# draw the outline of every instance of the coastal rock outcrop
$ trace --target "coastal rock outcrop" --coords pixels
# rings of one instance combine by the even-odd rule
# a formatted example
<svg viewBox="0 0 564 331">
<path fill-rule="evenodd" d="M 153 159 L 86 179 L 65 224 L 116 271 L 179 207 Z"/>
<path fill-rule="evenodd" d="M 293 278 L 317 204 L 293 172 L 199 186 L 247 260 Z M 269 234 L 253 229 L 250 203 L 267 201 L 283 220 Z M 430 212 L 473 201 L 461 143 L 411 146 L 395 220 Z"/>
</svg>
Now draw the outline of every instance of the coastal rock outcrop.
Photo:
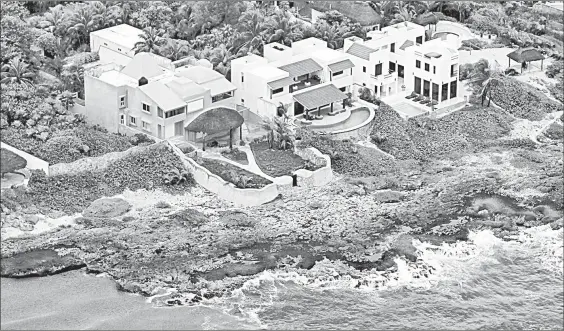
<svg viewBox="0 0 564 331">
<path fill-rule="evenodd" d="M 131 209 L 131 205 L 126 201 L 120 198 L 103 198 L 93 201 L 88 208 L 82 212 L 84 217 L 99 218 L 110 218 L 120 216 L 126 213 Z"/>
<path fill-rule="evenodd" d="M 86 266 L 83 262 L 72 255 L 68 254 L 61 256 L 55 250 L 49 249 L 38 250 L 19 253 L 9 257 L 2 257 L 0 262 L 1 268 L 1 277 L 15 278 L 36 277 L 46 276 L 73 270 L 80 269 Z"/>
</svg>

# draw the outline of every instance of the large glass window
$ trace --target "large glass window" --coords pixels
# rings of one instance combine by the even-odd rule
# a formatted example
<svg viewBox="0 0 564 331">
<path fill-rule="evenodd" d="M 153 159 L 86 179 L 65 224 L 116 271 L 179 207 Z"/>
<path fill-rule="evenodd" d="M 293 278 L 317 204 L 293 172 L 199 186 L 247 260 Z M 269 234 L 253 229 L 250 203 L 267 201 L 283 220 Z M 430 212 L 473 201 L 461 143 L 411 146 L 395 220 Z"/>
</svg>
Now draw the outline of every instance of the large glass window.
<svg viewBox="0 0 564 331">
<path fill-rule="evenodd" d="M 421 68 L 421 61 L 417 60 L 416 61 L 416 68 Z"/>
<path fill-rule="evenodd" d="M 395 72 L 396 70 L 396 65 L 395 63 L 390 61 L 389 64 L 389 70 L 390 74 L 391 72 Z"/>
<path fill-rule="evenodd" d="M 448 83 L 446 83 L 442 85 L 441 97 L 441 101 L 447 100 L 448 98 Z"/>
<path fill-rule="evenodd" d="M 381 75 L 382 73 L 382 64 L 380 63 L 381 64 L 377 64 L 375 67 L 375 76 Z"/>
<path fill-rule="evenodd" d="M 424 69 L 425 71 L 429 71 L 430 70 L 430 66 L 429 63 L 425 63 L 424 65 Z"/>
<path fill-rule="evenodd" d="M 432 99 L 436 101 L 438 101 L 439 97 L 439 85 L 434 83 L 432 85 Z"/>
<path fill-rule="evenodd" d="M 450 83 L 450 98 L 455 98 L 457 95 L 457 81 L 455 80 Z"/>
<path fill-rule="evenodd" d="M 183 107 L 175 109 L 174 110 L 168 111 L 165 114 L 165 118 L 168 118 L 182 114 L 185 112 L 185 108 Z"/>
<path fill-rule="evenodd" d="M 421 94 L 421 87 L 422 89 L 421 83 L 421 79 L 419 77 L 415 77 L 414 87 L 414 91 L 419 94 Z"/>
<path fill-rule="evenodd" d="M 392 43 L 390 46 L 390 51 L 393 53 L 395 53 L 395 43 Z"/>
<path fill-rule="evenodd" d="M 430 82 L 426 80 L 424 80 L 423 89 L 423 94 L 425 97 L 429 97 L 430 95 Z"/>
</svg>

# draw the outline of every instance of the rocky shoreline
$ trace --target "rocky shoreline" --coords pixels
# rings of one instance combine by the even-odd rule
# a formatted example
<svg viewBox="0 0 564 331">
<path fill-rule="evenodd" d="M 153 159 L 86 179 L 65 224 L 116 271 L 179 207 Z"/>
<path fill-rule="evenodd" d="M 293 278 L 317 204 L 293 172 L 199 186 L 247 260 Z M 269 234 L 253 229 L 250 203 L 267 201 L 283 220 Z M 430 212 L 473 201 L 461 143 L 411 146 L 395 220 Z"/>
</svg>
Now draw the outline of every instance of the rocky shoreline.
<svg viewBox="0 0 564 331">
<path fill-rule="evenodd" d="M 413 244 L 414 239 L 436 244 L 466 241 L 471 230 L 490 229 L 498 237 L 507 239 L 517 234 L 519 229 L 548 224 L 554 229 L 562 229 L 562 141 L 545 138 L 540 144 L 521 143 L 512 136 L 512 141 L 500 136 L 481 143 L 482 148 L 461 153 L 453 152 L 436 159 L 412 162 L 392 160 L 381 154 L 382 163 L 395 165 L 381 168 L 382 175 L 375 177 L 340 175 L 328 186 L 317 188 L 297 188 L 291 193 L 262 206 L 237 208 L 196 187 L 182 195 L 173 195 L 159 191 L 127 191 L 118 196 L 97 200 L 69 225 L 35 235 L 27 234 L 34 226 L 20 207 L 3 208 L 1 277 L 24 277 L 39 276 L 80 268 L 92 273 L 104 273 L 116 281 L 119 290 L 151 296 L 163 293 L 162 302 L 169 304 L 189 304 L 230 293 L 261 272 L 286 268 L 309 270 L 322 260 L 340 261 L 358 272 L 373 271 L 394 272 L 397 256 L 414 263 L 418 261 L 417 251 Z M 21 230 L 19 236 L 6 236 L 7 230 L 16 228 Z M 162 289 L 175 289 L 165 296 Z M 70 217 L 52 212 L 53 217 Z"/>
</svg>

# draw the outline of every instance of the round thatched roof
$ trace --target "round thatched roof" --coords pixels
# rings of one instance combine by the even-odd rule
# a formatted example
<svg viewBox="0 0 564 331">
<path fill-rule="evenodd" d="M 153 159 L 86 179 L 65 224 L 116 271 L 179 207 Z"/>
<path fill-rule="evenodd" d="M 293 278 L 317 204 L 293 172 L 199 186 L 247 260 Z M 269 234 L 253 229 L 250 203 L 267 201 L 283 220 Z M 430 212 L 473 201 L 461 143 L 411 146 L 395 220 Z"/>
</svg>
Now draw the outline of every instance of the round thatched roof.
<svg viewBox="0 0 564 331">
<path fill-rule="evenodd" d="M 211 109 L 201 114 L 186 126 L 186 130 L 194 132 L 202 132 L 210 134 L 225 131 L 239 127 L 244 123 L 243 117 L 234 109 L 223 107 L 220 107 Z"/>
<path fill-rule="evenodd" d="M 537 50 L 533 48 L 520 48 L 508 54 L 507 56 L 511 59 L 515 61 L 520 63 L 534 61 L 543 60 L 545 57 Z"/>
</svg>

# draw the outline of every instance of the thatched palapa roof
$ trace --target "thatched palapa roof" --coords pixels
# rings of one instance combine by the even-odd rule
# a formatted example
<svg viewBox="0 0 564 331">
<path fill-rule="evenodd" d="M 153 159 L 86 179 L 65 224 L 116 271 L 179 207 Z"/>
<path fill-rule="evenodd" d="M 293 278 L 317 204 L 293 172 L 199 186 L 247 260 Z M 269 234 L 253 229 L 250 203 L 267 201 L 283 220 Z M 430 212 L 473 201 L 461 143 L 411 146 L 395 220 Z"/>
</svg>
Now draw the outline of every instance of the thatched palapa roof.
<svg viewBox="0 0 564 331">
<path fill-rule="evenodd" d="M 439 20 L 436 14 L 432 12 L 427 12 L 416 17 L 413 21 L 413 22 L 418 24 L 424 26 L 431 24 L 437 24 Z"/>
<path fill-rule="evenodd" d="M 223 107 L 220 107 L 211 109 L 201 114 L 186 126 L 186 130 L 194 132 L 203 132 L 209 134 L 225 131 L 239 127 L 244 123 L 244 118 L 234 109 Z"/>
<path fill-rule="evenodd" d="M 512 52 L 507 55 L 510 59 L 520 63 L 534 61 L 543 60 L 545 57 L 537 50 L 533 48 L 520 48 Z"/>
</svg>

